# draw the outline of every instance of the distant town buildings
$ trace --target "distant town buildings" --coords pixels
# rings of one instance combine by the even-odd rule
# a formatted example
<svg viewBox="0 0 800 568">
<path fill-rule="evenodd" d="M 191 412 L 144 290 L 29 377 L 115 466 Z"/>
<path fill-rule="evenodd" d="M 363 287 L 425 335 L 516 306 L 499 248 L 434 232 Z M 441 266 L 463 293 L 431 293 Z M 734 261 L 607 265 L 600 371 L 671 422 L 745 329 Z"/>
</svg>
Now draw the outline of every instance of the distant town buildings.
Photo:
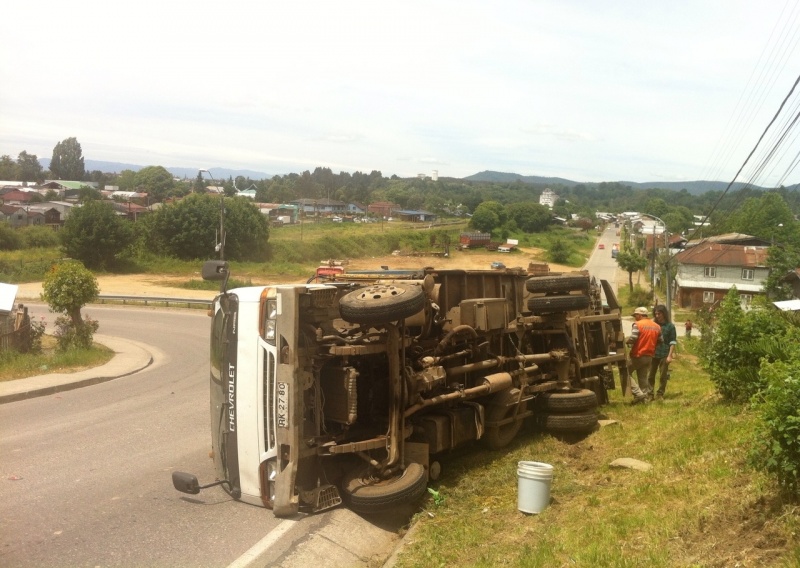
<svg viewBox="0 0 800 568">
<path fill-rule="evenodd" d="M 547 187 L 542 193 L 539 200 L 540 205 L 546 206 L 551 210 L 560 197 Z"/>
</svg>

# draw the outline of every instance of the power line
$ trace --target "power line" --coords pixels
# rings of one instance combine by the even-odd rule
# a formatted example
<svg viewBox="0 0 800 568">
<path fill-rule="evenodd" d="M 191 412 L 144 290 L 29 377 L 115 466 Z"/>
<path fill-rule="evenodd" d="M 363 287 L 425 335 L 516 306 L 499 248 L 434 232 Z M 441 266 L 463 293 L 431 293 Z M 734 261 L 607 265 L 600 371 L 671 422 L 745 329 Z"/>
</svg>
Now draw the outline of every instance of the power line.
<svg viewBox="0 0 800 568">
<path fill-rule="evenodd" d="M 753 148 L 746 158 L 734 177 L 725 189 L 702 221 L 700 227 L 701 232 L 707 220 L 719 204 L 722 199 L 727 193 L 758 148 L 761 142 L 767 133 L 778 118 L 787 102 L 794 92 L 800 80 L 800 76 L 798 76 L 794 83 L 775 114 L 761 135 Z M 797 118 L 796 116 L 795 123 Z"/>
</svg>

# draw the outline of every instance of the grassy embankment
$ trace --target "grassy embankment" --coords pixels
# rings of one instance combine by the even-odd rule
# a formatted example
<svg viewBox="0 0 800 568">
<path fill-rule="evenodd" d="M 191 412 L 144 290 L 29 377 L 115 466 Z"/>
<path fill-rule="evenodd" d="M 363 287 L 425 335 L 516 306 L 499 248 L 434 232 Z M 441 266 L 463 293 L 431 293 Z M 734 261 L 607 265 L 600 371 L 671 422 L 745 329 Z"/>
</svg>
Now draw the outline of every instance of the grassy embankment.
<svg viewBox="0 0 800 568">
<path fill-rule="evenodd" d="M 442 476 L 429 486 L 439 492 L 439 504 L 428 498 L 396 566 L 524 566 L 537 567 L 570 566 L 668 567 L 705 566 L 800 566 L 800 513 L 797 506 L 783 501 L 771 479 L 747 465 L 747 454 L 756 418 L 746 407 L 721 402 L 691 351 L 692 340 L 682 340 L 664 401 L 631 407 L 618 390 L 612 392 L 610 404 L 601 409 L 605 417 L 616 421 L 578 441 L 562 439 L 528 428 L 504 451 L 461 451 L 444 458 Z M 554 465 L 550 506 L 538 515 L 527 515 L 517 511 L 517 462 L 538 461 Z M 624 457 L 639 459 L 653 466 L 648 472 L 610 467 L 611 461 Z"/>
</svg>

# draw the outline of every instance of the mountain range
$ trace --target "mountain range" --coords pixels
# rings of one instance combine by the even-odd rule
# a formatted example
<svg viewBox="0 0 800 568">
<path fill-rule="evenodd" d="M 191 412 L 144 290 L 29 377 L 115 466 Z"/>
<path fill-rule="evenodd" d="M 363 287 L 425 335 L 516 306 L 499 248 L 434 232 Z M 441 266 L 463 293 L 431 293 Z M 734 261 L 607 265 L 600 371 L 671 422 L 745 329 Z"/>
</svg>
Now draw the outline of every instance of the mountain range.
<svg viewBox="0 0 800 568">
<path fill-rule="evenodd" d="M 561 186 L 571 188 L 577 185 L 583 185 L 589 187 L 594 187 L 601 184 L 597 182 L 579 182 L 558 177 L 524 176 L 519 174 L 491 171 L 485 171 L 463 178 L 467 181 L 502 183 L 512 183 L 518 181 L 524 183 L 549 186 Z M 678 191 L 686 189 L 688 193 L 696 195 L 711 191 L 724 191 L 730 182 L 716 181 L 699 181 L 666 182 L 662 181 L 646 182 L 635 182 L 627 181 L 605 182 L 600 183 L 616 183 L 636 189 L 662 189 Z M 744 187 L 749 187 L 756 190 L 765 190 L 773 188 L 765 188 L 740 182 L 735 182 L 730 189 L 735 191 Z M 800 184 L 786 186 L 789 191 L 796 191 Z"/>
<path fill-rule="evenodd" d="M 274 176 L 267 173 L 243 169 L 234 169 L 219 167 L 202 168 L 207 169 L 211 174 L 215 180 L 220 181 L 241 176 L 254 180 L 269 179 Z M 96 171 L 100 171 L 104 173 L 119 173 L 125 170 L 139 171 L 146 166 L 117 162 L 84 159 L 84 167 L 87 172 Z M 195 179 L 199 171 L 199 168 L 171 167 L 164 167 L 177 178 Z M 49 169 L 50 162 L 50 158 L 40 158 L 39 161 L 44 169 Z M 208 174 L 203 175 L 208 179 Z"/>
<path fill-rule="evenodd" d="M 496 183 L 511 183 L 518 182 L 546 186 L 571 188 L 581 184 L 590 188 L 601 184 L 597 182 L 581 182 L 558 177 L 547 177 L 486 170 L 463 178 L 466 181 Z M 696 195 L 711 191 L 724 191 L 730 182 L 716 181 L 698 181 L 667 182 L 663 181 L 643 182 L 620 181 L 603 183 L 616 183 L 638 189 L 648 189 L 653 188 L 680 191 L 685 189 L 691 194 Z M 253 170 L 218 167 L 207 168 L 215 180 L 220 181 L 241 176 L 252 180 L 271 179 L 273 175 Z M 125 163 L 85 159 L 84 164 L 86 171 L 100 171 L 106 173 L 119 173 L 124 170 L 138 171 L 146 166 Z M 195 168 L 177 167 L 164 167 L 177 178 L 195 179 L 199 170 Z M 49 169 L 50 158 L 39 158 L 43 169 Z M 738 190 L 748 185 L 742 182 L 735 182 L 731 190 Z M 800 184 L 787 186 L 788 190 L 797 191 Z M 761 190 L 771 189 L 752 185 L 752 189 Z"/>
</svg>

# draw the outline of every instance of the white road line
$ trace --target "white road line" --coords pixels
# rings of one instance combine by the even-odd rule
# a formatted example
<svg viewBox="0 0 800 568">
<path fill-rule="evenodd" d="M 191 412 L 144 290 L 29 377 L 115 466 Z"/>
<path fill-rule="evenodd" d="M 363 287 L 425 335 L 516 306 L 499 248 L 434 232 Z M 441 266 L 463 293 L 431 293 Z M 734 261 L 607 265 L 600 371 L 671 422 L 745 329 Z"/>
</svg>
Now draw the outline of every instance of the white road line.
<svg viewBox="0 0 800 568">
<path fill-rule="evenodd" d="M 226 568 L 246 568 L 272 545 L 291 529 L 298 522 L 288 519 L 283 521 L 267 535 L 254 545 L 241 556 Z"/>
</svg>

